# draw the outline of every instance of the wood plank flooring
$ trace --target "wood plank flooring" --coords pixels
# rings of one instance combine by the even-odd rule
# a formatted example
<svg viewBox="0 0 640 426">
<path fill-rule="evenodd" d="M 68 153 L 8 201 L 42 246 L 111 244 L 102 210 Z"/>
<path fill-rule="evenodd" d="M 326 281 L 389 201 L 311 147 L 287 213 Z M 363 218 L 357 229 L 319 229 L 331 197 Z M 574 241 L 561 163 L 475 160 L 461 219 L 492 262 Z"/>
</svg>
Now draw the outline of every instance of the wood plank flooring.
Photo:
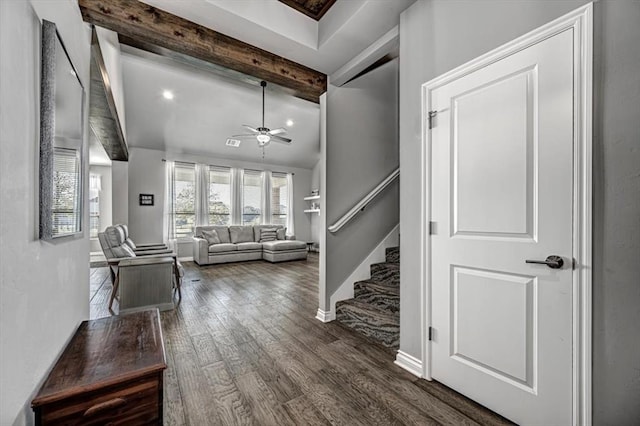
<svg viewBox="0 0 640 426">
<path fill-rule="evenodd" d="M 175 310 L 161 313 L 169 367 L 165 373 L 165 425 L 400 425 L 506 425 L 511 423 L 439 383 L 420 380 L 393 364 L 393 352 L 335 323 L 323 324 L 314 318 L 318 304 L 318 256 L 312 253 L 308 260 L 273 264 L 261 261 L 202 267 L 189 262 L 183 263 L 186 269 L 181 302 Z M 91 271 L 91 282 L 101 280 L 91 299 L 91 317 L 96 318 L 111 315 L 106 308 L 111 287 L 107 268 L 98 268 Z"/>
</svg>

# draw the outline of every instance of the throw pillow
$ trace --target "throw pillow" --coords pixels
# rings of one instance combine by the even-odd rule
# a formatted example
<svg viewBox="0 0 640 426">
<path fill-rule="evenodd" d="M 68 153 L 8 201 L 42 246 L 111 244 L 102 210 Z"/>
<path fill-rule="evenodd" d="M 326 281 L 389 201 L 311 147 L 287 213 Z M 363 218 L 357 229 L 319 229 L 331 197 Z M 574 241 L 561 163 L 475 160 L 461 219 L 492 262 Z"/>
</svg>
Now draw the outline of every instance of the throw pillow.
<svg viewBox="0 0 640 426">
<path fill-rule="evenodd" d="M 229 226 L 229 231 L 231 239 L 231 243 L 253 242 L 253 226 Z"/>
<path fill-rule="evenodd" d="M 277 240 L 277 229 L 275 228 L 262 228 L 260 231 L 260 238 L 259 242 L 263 243 L 261 242 L 273 241 Z"/>
<path fill-rule="evenodd" d="M 285 240 L 286 238 L 286 228 L 279 228 L 278 230 L 277 228 L 276 235 L 278 240 Z"/>
<path fill-rule="evenodd" d="M 209 245 L 216 244 L 220 244 L 220 239 L 216 231 L 217 230 L 212 230 L 208 231 L 202 231 L 202 236 L 203 234 L 204 239 L 206 239 Z"/>
</svg>

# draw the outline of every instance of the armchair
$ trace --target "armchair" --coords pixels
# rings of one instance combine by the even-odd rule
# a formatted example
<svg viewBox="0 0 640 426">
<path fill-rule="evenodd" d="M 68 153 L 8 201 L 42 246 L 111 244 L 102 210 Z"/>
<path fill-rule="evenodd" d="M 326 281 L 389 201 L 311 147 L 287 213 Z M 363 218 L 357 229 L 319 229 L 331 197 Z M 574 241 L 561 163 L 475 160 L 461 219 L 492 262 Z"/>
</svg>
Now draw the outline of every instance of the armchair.
<svg viewBox="0 0 640 426">
<path fill-rule="evenodd" d="M 173 264 L 173 272 L 172 285 L 181 300 L 181 286 L 184 269 L 177 259 L 177 254 L 171 248 L 155 249 L 150 247 L 146 250 L 135 250 L 126 242 L 128 238 L 125 224 L 107 227 L 104 232 L 98 234 L 98 239 L 110 269 L 111 279 L 113 287 L 109 303 L 110 311 L 114 300 L 118 294 L 121 277 L 121 267 L 130 268 L 124 274 L 132 278 L 125 278 L 138 282 L 147 281 L 148 277 L 155 274 L 157 268 L 162 269 L 168 257 Z M 146 289 L 143 293 L 151 295 Z"/>
<path fill-rule="evenodd" d="M 120 231 L 123 235 L 123 239 L 125 244 L 129 247 L 135 252 L 144 252 L 150 250 L 166 250 L 168 249 L 167 245 L 162 243 L 148 244 L 135 244 L 130 237 L 128 231 L 128 226 L 124 224 L 118 224 L 113 226 Z"/>
</svg>

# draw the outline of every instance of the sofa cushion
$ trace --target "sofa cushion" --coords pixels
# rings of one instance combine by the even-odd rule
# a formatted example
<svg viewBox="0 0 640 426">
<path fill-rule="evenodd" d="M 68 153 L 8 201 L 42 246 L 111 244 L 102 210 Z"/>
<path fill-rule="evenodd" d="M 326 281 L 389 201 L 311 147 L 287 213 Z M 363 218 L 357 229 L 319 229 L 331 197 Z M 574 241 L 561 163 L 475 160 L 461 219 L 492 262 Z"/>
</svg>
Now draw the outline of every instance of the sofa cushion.
<svg viewBox="0 0 640 426">
<path fill-rule="evenodd" d="M 238 251 L 253 250 L 261 250 L 262 248 L 262 244 L 257 242 L 245 242 L 241 243 L 236 243 L 237 249 Z"/>
<path fill-rule="evenodd" d="M 217 233 L 221 243 L 231 243 L 228 227 L 226 226 L 196 226 L 195 237 L 204 238 L 201 232 L 206 231 L 215 230 Z"/>
<path fill-rule="evenodd" d="M 277 229 L 275 228 L 262 228 L 260 231 L 260 237 L 259 242 L 262 242 L 273 241 L 277 240 Z"/>
<path fill-rule="evenodd" d="M 286 240 L 286 227 L 283 228 L 279 229 L 278 229 L 276 233 L 276 236 L 278 240 Z"/>
<path fill-rule="evenodd" d="M 221 243 L 219 244 L 214 244 L 210 245 L 208 249 L 209 253 L 216 253 L 233 251 L 237 251 L 237 247 L 235 244 L 227 243 Z"/>
<path fill-rule="evenodd" d="M 231 243 L 253 242 L 254 238 L 253 227 L 251 226 L 229 226 L 229 232 L 231 239 Z"/>
<path fill-rule="evenodd" d="M 203 236 L 207 241 L 210 245 L 213 244 L 219 244 L 222 242 L 221 241 L 216 230 L 203 230 L 202 233 Z"/>
<path fill-rule="evenodd" d="M 275 251 L 289 250 L 306 249 L 306 243 L 302 241 L 292 240 L 279 240 L 275 241 L 264 242 L 262 245 L 264 250 Z"/>
</svg>

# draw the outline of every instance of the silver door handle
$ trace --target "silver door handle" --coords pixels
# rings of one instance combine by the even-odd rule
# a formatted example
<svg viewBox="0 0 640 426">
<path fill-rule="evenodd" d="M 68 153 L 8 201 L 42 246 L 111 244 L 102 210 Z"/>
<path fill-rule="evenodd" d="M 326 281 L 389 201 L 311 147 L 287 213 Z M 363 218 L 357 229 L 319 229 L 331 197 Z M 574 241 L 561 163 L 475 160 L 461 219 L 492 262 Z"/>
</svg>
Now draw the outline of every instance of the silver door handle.
<svg viewBox="0 0 640 426">
<path fill-rule="evenodd" d="M 536 260 L 525 260 L 526 263 L 533 264 L 544 264 L 553 269 L 561 269 L 564 264 L 563 258 L 559 256 L 555 255 L 549 255 L 544 261 Z"/>
</svg>

